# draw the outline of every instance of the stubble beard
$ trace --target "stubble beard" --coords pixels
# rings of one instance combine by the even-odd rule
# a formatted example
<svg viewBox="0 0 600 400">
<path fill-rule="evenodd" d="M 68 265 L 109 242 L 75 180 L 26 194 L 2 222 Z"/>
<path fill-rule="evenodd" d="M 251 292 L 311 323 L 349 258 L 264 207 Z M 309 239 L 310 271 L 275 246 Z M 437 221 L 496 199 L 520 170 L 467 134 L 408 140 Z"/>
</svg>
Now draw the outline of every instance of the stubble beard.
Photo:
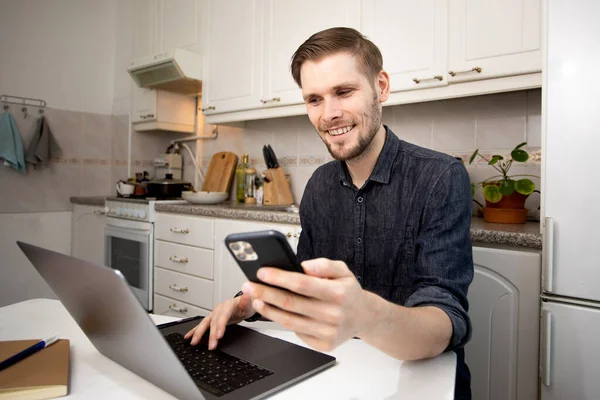
<svg viewBox="0 0 600 400">
<path fill-rule="evenodd" d="M 342 161 L 359 161 L 368 153 L 372 146 L 373 140 L 381 126 L 382 120 L 382 113 L 379 107 L 377 95 L 375 94 L 367 112 L 364 115 L 363 121 L 369 121 L 366 134 L 358 137 L 358 143 L 344 153 L 336 150 L 332 144 L 327 142 L 324 137 L 319 135 L 326 146 L 332 158 Z"/>
</svg>

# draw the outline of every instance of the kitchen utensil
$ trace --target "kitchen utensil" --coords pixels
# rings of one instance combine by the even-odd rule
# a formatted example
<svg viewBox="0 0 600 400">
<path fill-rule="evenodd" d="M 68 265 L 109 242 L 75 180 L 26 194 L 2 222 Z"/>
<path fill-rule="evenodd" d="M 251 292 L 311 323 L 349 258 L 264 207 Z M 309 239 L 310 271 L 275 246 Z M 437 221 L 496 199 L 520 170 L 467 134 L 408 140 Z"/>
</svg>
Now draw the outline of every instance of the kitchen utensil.
<svg viewBox="0 0 600 400">
<path fill-rule="evenodd" d="M 263 172 L 266 178 L 264 183 L 263 204 L 265 205 L 289 205 L 293 204 L 293 197 L 291 192 L 289 183 L 286 178 L 283 168 L 279 167 L 270 169 Z"/>
<path fill-rule="evenodd" d="M 147 183 L 147 197 L 166 198 L 180 198 L 183 191 L 192 189 L 192 185 L 188 182 L 178 179 L 173 179 L 172 174 L 166 174 L 165 179 L 155 179 Z"/>
<path fill-rule="evenodd" d="M 135 187 L 134 185 L 119 181 L 116 185 L 116 190 L 119 195 L 123 197 L 128 197 L 132 195 L 134 193 Z"/>
<path fill-rule="evenodd" d="M 262 149 L 264 161 L 267 168 L 272 168 L 271 159 L 267 149 L 266 144 Z"/>
<path fill-rule="evenodd" d="M 271 164 L 272 165 L 271 168 L 278 168 L 279 166 L 278 160 L 271 146 L 269 145 L 267 145 L 268 153 L 270 154 Z"/>
<path fill-rule="evenodd" d="M 227 199 L 229 194 L 226 192 L 207 192 L 203 191 L 197 192 L 187 191 L 183 191 L 182 194 L 183 199 L 193 204 L 216 204 L 221 202 Z"/>
<path fill-rule="evenodd" d="M 238 157 L 234 153 L 228 152 L 220 152 L 214 154 L 209 165 L 202 187 L 202 191 L 209 192 L 229 192 L 232 184 Z"/>
</svg>

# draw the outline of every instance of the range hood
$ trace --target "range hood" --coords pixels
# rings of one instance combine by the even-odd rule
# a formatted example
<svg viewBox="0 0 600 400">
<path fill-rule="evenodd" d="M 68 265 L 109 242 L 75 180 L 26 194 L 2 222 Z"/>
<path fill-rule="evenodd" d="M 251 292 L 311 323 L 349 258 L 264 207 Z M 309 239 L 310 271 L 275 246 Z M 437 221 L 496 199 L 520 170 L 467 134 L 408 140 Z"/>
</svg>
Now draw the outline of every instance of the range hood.
<svg viewBox="0 0 600 400">
<path fill-rule="evenodd" d="M 162 53 L 152 56 L 146 56 L 138 58 L 131 62 L 128 71 L 132 78 L 139 87 L 146 88 L 152 88 L 190 95 L 201 93 L 202 81 L 202 59 L 200 55 L 184 49 L 175 49 L 171 51 Z"/>
</svg>

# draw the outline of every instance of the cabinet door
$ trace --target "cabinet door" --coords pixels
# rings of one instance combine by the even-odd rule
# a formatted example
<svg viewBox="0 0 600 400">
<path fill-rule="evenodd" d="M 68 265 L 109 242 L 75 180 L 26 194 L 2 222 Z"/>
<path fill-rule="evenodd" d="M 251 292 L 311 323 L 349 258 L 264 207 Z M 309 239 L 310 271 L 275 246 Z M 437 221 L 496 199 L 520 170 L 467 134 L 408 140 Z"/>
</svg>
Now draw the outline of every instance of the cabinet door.
<svg viewBox="0 0 600 400">
<path fill-rule="evenodd" d="M 299 46 L 312 34 L 330 27 L 343 26 L 360 29 L 360 0 L 330 0 L 326 1 L 314 0 L 297 1 L 293 0 L 267 0 L 265 12 L 265 27 L 263 81 L 261 104 L 266 107 L 282 105 L 303 103 L 301 92 L 291 75 L 290 66 L 292 56 Z"/>
<path fill-rule="evenodd" d="M 468 295 L 473 332 L 471 340 L 465 347 L 466 361 L 472 376 L 471 384 L 473 399 L 528 399 L 537 398 L 539 307 L 541 258 L 540 254 L 474 247 L 473 252 L 475 274 Z"/>
<path fill-rule="evenodd" d="M 105 224 L 104 207 L 79 205 L 75 205 L 72 220 L 72 235 L 71 256 L 81 259 L 100 265 L 105 265 L 104 254 L 105 254 L 104 241 L 104 230 Z"/>
<path fill-rule="evenodd" d="M 153 89 L 141 88 L 134 84 L 133 85 L 133 106 L 132 123 L 156 121 L 158 115 L 157 108 L 157 92 Z"/>
<path fill-rule="evenodd" d="M 207 40 L 205 44 L 204 71 L 206 78 L 203 85 L 203 109 L 206 114 L 257 108 L 260 103 L 260 96 L 262 40 L 262 20 L 263 0 L 211 0 L 207 7 L 207 17 L 205 21 L 207 28 Z"/>
<path fill-rule="evenodd" d="M 133 0 L 133 57 L 136 58 L 144 56 L 148 56 L 156 53 L 157 49 L 157 18 L 158 4 L 157 0 Z"/>
<path fill-rule="evenodd" d="M 450 0 L 449 5 L 449 70 L 456 74 L 449 77 L 450 81 L 464 81 L 522 74 L 541 71 L 542 62 L 541 49 L 541 0 L 508 0 L 504 1 L 488 0 Z"/>
<path fill-rule="evenodd" d="M 199 28 L 197 18 L 199 6 L 197 0 L 161 0 L 159 4 L 159 52 L 167 52 L 177 48 L 188 48 L 195 45 Z"/>
<path fill-rule="evenodd" d="M 298 230 L 296 226 L 292 225 L 265 223 L 253 222 L 245 222 L 233 220 L 217 219 L 215 222 L 215 258 L 214 283 L 215 305 L 233 297 L 240 290 L 243 283 L 248 280 L 227 249 L 224 243 L 225 237 L 230 234 L 271 229 L 278 230 L 288 237 L 290 244 L 294 250 L 296 249 L 294 233 Z"/>
<path fill-rule="evenodd" d="M 384 59 L 383 68 L 390 74 L 391 88 L 392 92 L 447 85 L 446 67 L 447 63 L 447 0 L 424 0 L 417 2 L 410 0 L 373 0 L 362 2 L 362 31 L 381 51 Z"/>
</svg>

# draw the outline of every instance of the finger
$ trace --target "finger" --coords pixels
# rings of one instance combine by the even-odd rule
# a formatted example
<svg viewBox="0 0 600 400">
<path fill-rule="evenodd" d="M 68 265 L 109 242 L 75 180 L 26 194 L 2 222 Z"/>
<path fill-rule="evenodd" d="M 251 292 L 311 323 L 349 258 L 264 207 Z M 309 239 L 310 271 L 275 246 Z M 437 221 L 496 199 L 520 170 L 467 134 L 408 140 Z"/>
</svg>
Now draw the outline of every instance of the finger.
<svg viewBox="0 0 600 400">
<path fill-rule="evenodd" d="M 335 281 L 283 270 L 276 268 L 263 267 L 258 270 L 257 275 L 261 281 L 277 287 L 283 288 L 304 296 L 319 299 L 325 301 L 334 301 L 339 295 L 337 292 L 337 286 Z M 260 284 L 246 282 L 243 287 L 250 288 Z M 249 292 L 253 297 L 257 297 L 253 292 Z"/>
<path fill-rule="evenodd" d="M 304 334 L 296 333 L 297 336 L 304 342 L 312 348 L 318 351 L 325 352 L 329 352 L 333 350 L 337 346 L 334 344 L 325 342 L 313 336 Z"/>
<path fill-rule="evenodd" d="M 327 341 L 334 341 L 337 335 L 337 329 L 330 325 L 307 317 L 282 310 L 265 303 L 256 298 L 253 302 L 253 307 L 262 315 L 270 320 L 278 323 L 285 328 L 295 332 L 314 336 Z"/>
<path fill-rule="evenodd" d="M 210 324 L 213 317 L 213 313 L 211 313 L 201 321 L 194 330 L 194 332 L 190 344 L 194 346 L 197 345 L 208 328 Z"/>
<path fill-rule="evenodd" d="M 352 276 L 354 275 L 343 261 L 331 260 L 324 258 L 319 258 L 317 259 L 309 260 L 302 262 L 302 266 L 306 274 L 317 277 L 324 278 L 334 279 Z"/>
<path fill-rule="evenodd" d="M 236 315 L 236 323 L 241 321 L 255 314 L 255 310 L 252 307 L 251 303 L 252 299 L 250 295 L 244 292 L 239 298 L 238 309 L 238 315 Z"/>
<path fill-rule="evenodd" d="M 209 350 L 214 350 L 217 346 L 218 340 L 224 335 L 225 328 L 231 317 L 233 311 L 233 307 L 232 302 L 228 302 L 223 304 L 215 310 L 215 315 L 211 321 L 209 338 L 208 345 Z"/>
</svg>

